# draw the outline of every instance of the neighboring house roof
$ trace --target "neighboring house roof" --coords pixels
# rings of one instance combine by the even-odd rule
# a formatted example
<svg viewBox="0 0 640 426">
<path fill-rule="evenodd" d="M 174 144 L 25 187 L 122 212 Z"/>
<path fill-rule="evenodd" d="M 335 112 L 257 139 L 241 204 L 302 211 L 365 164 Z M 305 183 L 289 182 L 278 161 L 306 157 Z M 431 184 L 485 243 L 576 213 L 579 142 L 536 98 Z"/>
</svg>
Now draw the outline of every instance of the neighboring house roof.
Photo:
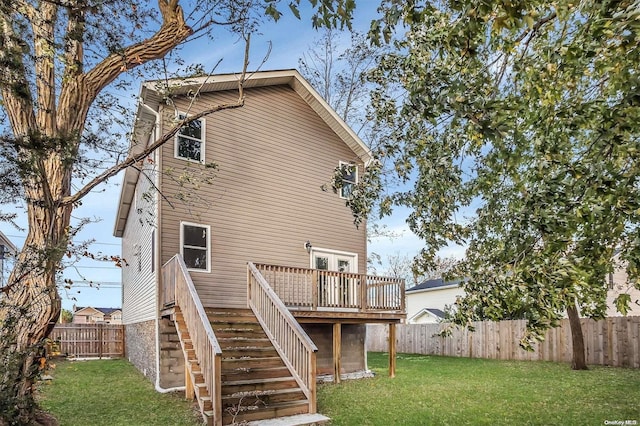
<svg viewBox="0 0 640 426">
<path fill-rule="evenodd" d="M 5 252 L 7 251 L 11 253 L 17 253 L 18 250 L 16 246 L 0 231 L 0 245 L 6 246 L 5 247 Z M 0 258 L 2 258 L 4 253 L 0 253 Z"/>
<path fill-rule="evenodd" d="M 88 310 L 92 310 L 96 312 L 100 312 L 105 315 L 110 315 L 115 312 L 121 311 L 121 309 L 119 308 L 102 308 L 98 307 L 94 308 L 95 307 L 76 307 L 74 313 L 75 314 L 81 311 L 86 309 Z"/>
<path fill-rule="evenodd" d="M 424 281 L 417 285 L 406 290 L 406 293 L 409 293 L 421 291 L 427 291 L 438 290 L 448 288 L 453 288 L 458 286 L 464 280 L 458 279 L 450 281 L 445 281 L 441 278 Z"/>
<path fill-rule="evenodd" d="M 290 69 L 249 73 L 249 79 L 243 83 L 243 89 L 281 85 L 288 85 L 301 97 L 336 134 L 366 164 L 373 159 L 371 151 L 366 145 L 355 133 L 337 114 L 319 94 L 302 76 L 297 70 Z M 149 133 L 152 127 L 157 125 L 156 114 L 158 107 L 164 100 L 164 95 L 158 91 L 159 81 L 143 82 L 140 93 L 140 101 L 138 107 L 129 154 L 134 155 L 140 152 L 147 146 Z M 221 91 L 234 90 L 238 88 L 239 74 L 233 73 L 172 80 L 168 82 L 172 95 L 185 95 L 199 90 L 202 93 Z M 125 170 L 114 231 L 115 237 L 122 237 L 134 194 L 136 185 L 140 172 L 137 168 L 130 167 Z M 167 81 L 162 81 L 162 85 L 166 87 Z"/>
<path fill-rule="evenodd" d="M 443 310 L 435 308 L 423 308 L 415 314 L 410 318 L 406 319 L 409 323 L 414 321 L 418 318 L 424 315 L 430 315 L 437 319 L 438 320 L 444 319 L 445 317 L 445 313 Z"/>
</svg>

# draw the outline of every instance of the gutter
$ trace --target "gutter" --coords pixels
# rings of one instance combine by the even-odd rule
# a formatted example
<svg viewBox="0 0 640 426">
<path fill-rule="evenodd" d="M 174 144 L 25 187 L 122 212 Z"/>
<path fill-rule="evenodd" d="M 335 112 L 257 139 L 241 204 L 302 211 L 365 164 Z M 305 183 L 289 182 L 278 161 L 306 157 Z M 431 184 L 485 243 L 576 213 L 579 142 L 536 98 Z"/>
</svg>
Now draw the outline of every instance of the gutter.
<svg viewBox="0 0 640 426">
<path fill-rule="evenodd" d="M 169 388 L 163 388 L 160 384 L 160 335 L 159 331 L 160 323 L 160 319 L 158 315 L 158 298 L 156 298 L 156 308 L 155 331 L 156 355 L 156 367 L 155 390 L 160 393 L 167 393 L 185 390 L 185 386 L 181 386 Z M 160 113 L 149 106 L 141 98 L 140 106 L 155 116 L 155 127 L 154 138 L 157 138 L 161 130 Z M 159 283 L 161 278 L 159 260 L 159 243 L 160 235 L 156 232 L 153 244 L 156 247 L 152 247 L 156 254 L 155 259 L 156 283 Z M 156 217 L 157 222 L 159 219 L 159 213 Z M 158 154 L 158 161 L 162 157 Z M 159 164 L 155 165 L 159 168 Z M 158 179 L 158 175 L 156 175 L 156 179 Z M 158 184 L 158 181 L 153 184 Z M 158 291 L 156 296 L 159 296 Z"/>
<path fill-rule="evenodd" d="M 414 290 L 413 291 L 409 290 L 406 291 L 405 294 L 414 294 L 424 292 L 440 290 L 453 288 L 460 287 L 459 283 L 448 285 L 443 286 L 424 289 Z"/>
</svg>

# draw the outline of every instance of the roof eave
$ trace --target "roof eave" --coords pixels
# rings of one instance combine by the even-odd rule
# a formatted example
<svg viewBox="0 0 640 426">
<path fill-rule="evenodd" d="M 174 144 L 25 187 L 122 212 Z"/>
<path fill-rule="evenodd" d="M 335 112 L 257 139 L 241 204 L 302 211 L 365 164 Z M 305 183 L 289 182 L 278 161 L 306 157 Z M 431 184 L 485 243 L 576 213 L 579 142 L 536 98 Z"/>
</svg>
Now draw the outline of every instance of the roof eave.
<svg viewBox="0 0 640 426">
<path fill-rule="evenodd" d="M 146 92 L 149 90 L 143 86 L 140 91 L 139 100 L 133 131 L 130 141 L 129 152 L 129 156 L 136 155 L 146 148 L 149 141 L 150 127 L 150 123 L 156 124 L 156 117 L 150 110 L 157 110 L 157 104 L 144 106 L 147 100 Z M 113 235 L 117 237 L 122 237 L 134 197 L 136 184 L 140 175 L 140 170 L 132 166 L 125 169 L 122 183 Z"/>
<path fill-rule="evenodd" d="M 17 253 L 18 251 L 17 247 L 0 231 L 0 243 L 1 243 L 7 247 L 11 253 Z"/>
<path fill-rule="evenodd" d="M 452 285 L 447 285 L 443 286 L 435 287 L 424 289 L 420 289 L 412 290 L 410 289 L 406 290 L 406 294 L 413 294 L 423 292 L 433 291 L 438 290 L 449 289 L 459 287 L 459 284 L 450 284 Z"/>
</svg>

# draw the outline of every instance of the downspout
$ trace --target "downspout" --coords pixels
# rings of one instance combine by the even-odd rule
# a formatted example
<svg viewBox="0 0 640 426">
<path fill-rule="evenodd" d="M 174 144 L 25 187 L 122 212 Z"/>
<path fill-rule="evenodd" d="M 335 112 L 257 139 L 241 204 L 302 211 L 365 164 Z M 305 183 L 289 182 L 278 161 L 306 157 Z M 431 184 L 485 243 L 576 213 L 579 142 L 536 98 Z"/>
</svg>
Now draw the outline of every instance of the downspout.
<svg viewBox="0 0 640 426">
<path fill-rule="evenodd" d="M 155 335 L 156 353 L 156 367 L 155 390 L 160 393 L 167 393 L 185 390 L 185 386 L 174 387 L 170 388 L 164 388 L 160 386 L 160 334 L 159 329 L 160 325 L 159 308 L 161 273 L 160 242 L 161 235 L 156 231 L 153 243 L 153 249 L 155 253 L 154 260 L 154 267 L 156 278 Z M 155 140 L 160 133 L 161 129 L 160 113 L 149 106 L 141 99 L 140 106 L 155 116 L 155 124 L 153 136 Z M 157 231 L 160 220 L 160 203 L 158 203 L 158 195 L 156 192 L 156 221 L 155 226 Z M 160 188 L 160 173 L 156 172 L 155 181 L 156 188 Z M 158 153 L 156 167 L 158 171 L 161 170 L 161 160 L 162 156 Z"/>
</svg>

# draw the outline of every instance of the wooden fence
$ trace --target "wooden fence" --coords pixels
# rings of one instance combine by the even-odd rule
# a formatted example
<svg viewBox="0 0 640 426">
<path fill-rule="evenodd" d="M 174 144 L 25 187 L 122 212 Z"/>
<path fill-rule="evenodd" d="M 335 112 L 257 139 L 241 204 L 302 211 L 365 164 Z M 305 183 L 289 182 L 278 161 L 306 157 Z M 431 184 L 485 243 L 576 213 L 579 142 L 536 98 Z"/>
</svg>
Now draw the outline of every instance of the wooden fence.
<svg viewBox="0 0 640 426">
<path fill-rule="evenodd" d="M 61 355 L 80 357 L 95 357 L 99 358 L 108 357 L 124 357 L 124 325 L 100 324 L 71 324 L 56 324 L 52 332 L 49 337 L 57 347 Z"/>
<path fill-rule="evenodd" d="M 476 330 L 472 333 L 465 329 L 453 328 L 451 336 L 442 338 L 437 335 L 448 324 L 396 324 L 397 353 L 406 353 L 511 360 L 540 360 L 562 362 L 571 362 L 572 344 L 568 318 L 561 321 L 560 326 L 549 330 L 544 341 L 535 345 L 533 352 L 524 350 L 519 346 L 519 342 L 524 333 L 526 322 L 521 320 L 494 322 L 488 321 L 474 323 Z M 597 321 L 586 319 L 581 320 L 586 349 L 586 360 L 588 364 L 640 368 L 640 316 L 632 317 L 612 317 Z M 367 329 L 367 350 L 372 351 L 384 352 L 388 350 L 388 327 L 382 324 L 368 324 Z"/>
</svg>

